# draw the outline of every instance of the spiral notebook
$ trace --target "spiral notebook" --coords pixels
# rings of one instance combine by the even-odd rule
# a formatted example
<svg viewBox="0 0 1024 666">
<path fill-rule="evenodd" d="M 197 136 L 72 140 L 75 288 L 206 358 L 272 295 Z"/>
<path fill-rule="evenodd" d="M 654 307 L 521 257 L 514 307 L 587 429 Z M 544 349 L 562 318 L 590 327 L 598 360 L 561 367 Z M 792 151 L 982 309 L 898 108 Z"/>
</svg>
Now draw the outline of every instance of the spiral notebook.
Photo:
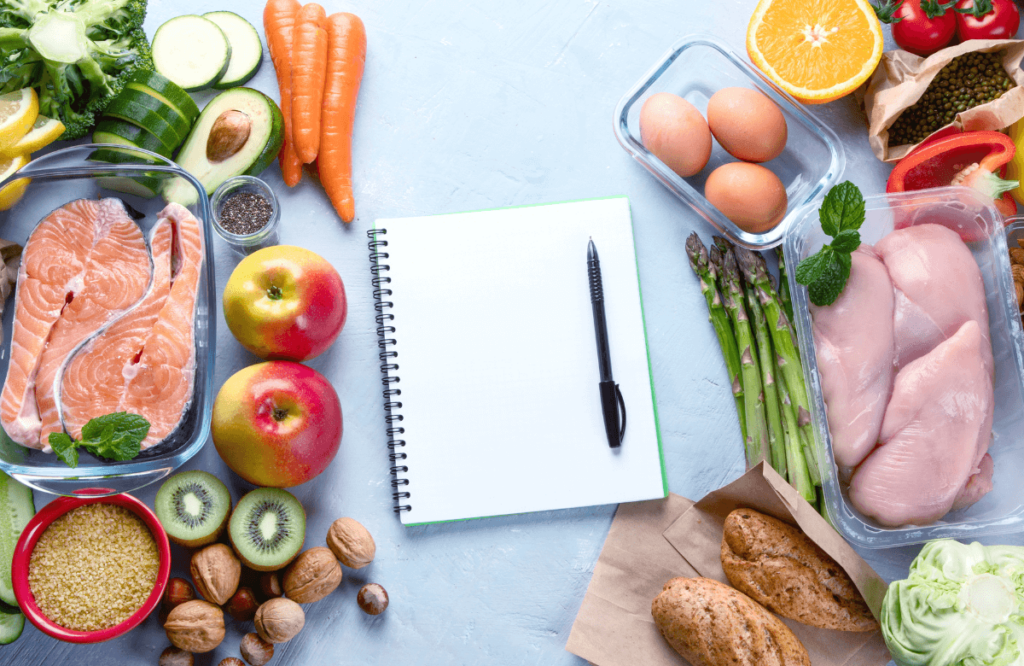
<svg viewBox="0 0 1024 666">
<path fill-rule="evenodd" d="M 661 498 L 667 495 L 628 198 L 614 198 L 412 218 L 378 219 L 369 234 L 395 511 L 407 525 Z M 623 394 L 629 418 L 620 448 L 609 448 L 600 405 L 598 363 L 586 263 L 588 239 L 592 237 L 600 255 L 613 372 Z"/>
</svg>

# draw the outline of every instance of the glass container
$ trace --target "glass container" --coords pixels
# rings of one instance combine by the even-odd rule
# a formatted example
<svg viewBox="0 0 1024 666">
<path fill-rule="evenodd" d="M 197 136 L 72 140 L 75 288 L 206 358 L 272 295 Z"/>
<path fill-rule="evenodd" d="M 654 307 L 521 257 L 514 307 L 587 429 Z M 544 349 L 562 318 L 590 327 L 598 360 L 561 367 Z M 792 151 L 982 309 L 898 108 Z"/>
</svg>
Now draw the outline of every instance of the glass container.
<svg viewBox="0 0 1024 666">
<path fill-rule="evenodd" d="M 227 242 L 235 252 L 244 255 L 250 254 L 262 248 L 278 244 L 279 240 L 278 226 L 280 217 L 280 207 L 276 195 L 267 183 L 258 178 L 250 176 L 237 176 L 226 180 L 215 190 L 210 200 L 215 229 L 219 236 Z M 271 216 L 264 226 L 250 234 L 235 234 L 225 229 L 221 222 L 221 215 L 225 203 L 230 197 L 240 193 L 252 193 L 263 197 L 271 207 Z"/>
</svg>

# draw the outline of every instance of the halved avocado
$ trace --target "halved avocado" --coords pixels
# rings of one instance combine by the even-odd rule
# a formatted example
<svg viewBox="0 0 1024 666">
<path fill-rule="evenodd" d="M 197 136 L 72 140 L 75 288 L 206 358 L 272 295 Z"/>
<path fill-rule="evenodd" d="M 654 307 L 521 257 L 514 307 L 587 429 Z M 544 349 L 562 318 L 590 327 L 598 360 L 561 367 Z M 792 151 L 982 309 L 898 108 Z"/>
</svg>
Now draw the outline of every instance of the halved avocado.
<svg viewBox="0 0 1024 666">
<path fill-rule="evenodd" d="M 284 134 L 282 114 L 277 104 L 263 93 L 247 87 L 239 87 L 227 90 L 212 99 L 203 110 L 177 157 L 177 163 L 197 178 L 205 187 L 207 194 L 211 194 L 226 179 L 239 175 L 258 175 L 272 163 L 281 149 Z M 218 162 L 211 162 L 207 156 L 207 144 L 215 121 L 226 111 L 237 111 L 245 114 L 250 124 L 248 138 L 234 154 Z M 190 184 L 179 178 L 168 182 L 163 191 L 164 199 L 188 206 L 196 202 L 196 193 Z"/>
</svg>

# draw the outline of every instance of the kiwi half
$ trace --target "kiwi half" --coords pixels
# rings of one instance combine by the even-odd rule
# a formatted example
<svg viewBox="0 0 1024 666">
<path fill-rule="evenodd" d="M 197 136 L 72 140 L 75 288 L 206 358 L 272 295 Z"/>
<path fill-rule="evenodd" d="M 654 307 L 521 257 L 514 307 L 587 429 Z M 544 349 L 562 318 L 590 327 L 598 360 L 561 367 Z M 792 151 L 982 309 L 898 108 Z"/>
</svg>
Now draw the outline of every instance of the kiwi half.
<svg viewBox="0 0 1024 666">
<path fill-rule="evenodd" d="M 155 512 L 170 539 L 176 543 L 191 548 L 214 542 L 222 533 L 231 512 L 231 499 L 229 491 L 219 479 L 204 471 L 186 471 L 172 476 L 165 481 L 157 493 L 155 500 Z"/>
<path fill-rule="evenodd" d="M 274 571 L 287 565 L 299 552 L 304 541 L 305 531 L 305 512 L 300 502 L 289 491 L 273 488 L 258 488 L 243 496 L 234 509 L 229 522 L 228 533 L 235 551 L 244 564 L 257 571 Z"/>
</svg>

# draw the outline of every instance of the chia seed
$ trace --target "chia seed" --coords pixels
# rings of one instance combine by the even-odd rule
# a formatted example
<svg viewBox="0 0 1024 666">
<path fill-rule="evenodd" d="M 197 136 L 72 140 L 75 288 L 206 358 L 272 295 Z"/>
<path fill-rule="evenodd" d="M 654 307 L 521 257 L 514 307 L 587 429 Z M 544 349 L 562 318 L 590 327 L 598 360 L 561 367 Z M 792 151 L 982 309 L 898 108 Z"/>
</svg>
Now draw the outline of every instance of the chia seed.
<svg viewBox="0 0 1024 666">
<path fill-rule="evenodd" d="M 249 235 L 257 232 L 269 222 L 273 210 L 271 205 L 266 198 L 258 194 L 250 192 L 239 192 L 226 199 L 220 209 L 219 224 L 227 232 L 237 235 Z"/>
</svg>

